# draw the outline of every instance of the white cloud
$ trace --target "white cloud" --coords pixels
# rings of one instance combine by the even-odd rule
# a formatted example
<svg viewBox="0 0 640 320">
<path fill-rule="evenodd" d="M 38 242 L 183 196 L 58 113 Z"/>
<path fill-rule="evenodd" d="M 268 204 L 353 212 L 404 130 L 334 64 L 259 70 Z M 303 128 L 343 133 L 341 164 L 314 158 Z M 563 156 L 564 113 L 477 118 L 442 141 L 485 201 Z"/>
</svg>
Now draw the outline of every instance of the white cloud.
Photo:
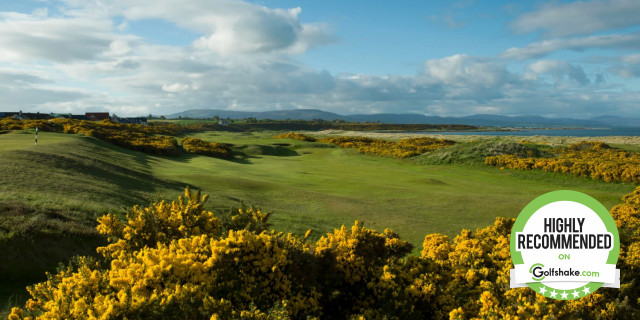
<svg viewBox="0 0 640 320">
<path fill-rule="evenodd" d="M 622 57 L 622 59 L 625 63 L 632 64 L 640 64 L 640 54 L 636 54 L 632 55 L 629 55 Z"/>
<path fill-rule="evenodd" d="M 120 36 L 111 33 L 111 21 L 106 19 L 97 20 L 78 18 L 50 18 L 32 15 L 13 13 L 0 13 L 0 61 L 22 62 L 32 60 L 37 60 L 51 62 L 70 62 L 80 60 L 91 60 L 96 58 L 102 53 L 111 49 L 111 45 L 115 42 L 120 43 L 118 39 L 134 39 L 138 37 Z"/>
<path fill-rule="evenodd" d="M 118 30 L 122 32 L 126 31 L 129 27 L 129 23 L 126 21 L 124 21 L 120 23 L 117 27 Z"/>
<path fill-rule="evenodd" d="M 12 68 L 8 68 L 0 68 L 0 83 L 27 84 L 34 84 L 49 83 L 52 81 L 47 79 L 47 75 L 42 73 L 34 72 L 27 72 L 23 70 Z"/>
<path fill-rule="evenodd" d="M 132 49 L 129 45 L 127 41 L 121 40 L 113 40 L 109 45 L 109 50 L 103 53 L 107 56 L 123 56 L 131 53 Z"/>
<path fill-rule="evenodd" d="M 558 60 L 529 61 L 528 65 L 510 70 L 515 59 L 530 59 L 544 56 L 556 50 L 585 50 L 591 48 L 638 49 L 639 34 L 598 36 L 542 41 L 524 47 L 507 50 L 502 56 L 491 59 L 460 54 L 425 61 L 420 71 L 414 76 L 338 75 L 310 68 L 296 61 L 292 55 L 303 53 L 311 47 L 329 43 L 333 40 L 327 24 L 311 24 L 300 22 L 300 9 L 273 9 L 239 1 L 221 0 L 194 0 L 175 5 L 174 1 L 158 0 L 152 5 L 140 0 L 87 1 L 67 0 L 69 6 L 54 16 L 42 10 L 34 14 L 0 13 L 0 103 L 0 110 L 11 110 L 24 106 L 33 111 L 82 112 L 86 110 L 107 110 L 122 115 L 167 114 L 190 108 L 225 108 L 239 110 L 318 108 L 343 114 L 381 112 L 413 112 L 442 115 L 464 115 L 476 113 L 525 114 L 534 112 L 545 115 L 597 114 L 604 104 L 628 113 L 636 105 L 638 94 L 603 85 L 596 74 L 575 63 Z M 183 46 L 153 44 L 133 34 L 134 24 L 128 22 L 146 19 L 160 19 L 202 35 L 194 44 Z M 626 77 L 640 76 L 640 55 L 631 54 L 622 58 L 611 73 Z"/>
<path fill-rule="evenodd" d="M 194 44 L 198 48 L 205 48 L 225 55 L 239 53 L 271 52 L 286 49 L 293 46 L 298 40 L 302 27 L 297 18 L 298 14 L 301 12 L 300 8 L 285 10 L 254 10 L 246 16 L 214 17 L 213 31 L 209 34 L 198 39 Z"/>
<path fill-rule="evenodd" d="M 551 60 L 540 60 L 528 65 L 527 68 L 537 76 L 540 75 L 549 75 L 553 77 L 555 84 L 564 84 L 565 80 L 573 81 L 580 86 L 584 86 L 590 84 L 591 82 L 588 78 L 582 67 L 571 64 L 565 61 Z"/>
<path fill-rule="evenodd" d="M 75 9 L 67 12 L 77 15 L 99 12 L 109 16 L 121 15 L 129 20 L 162 19 L 173 23 L 179 27 L 202 34 L 194 43 L 195 47 L 212 51 L 223 55 L 261 53 L 300 53 L 315 45 L 322 45 L 334 41 L 326 24 L 302 24 L 298 17 L 301 11 L 299 7 L 287 9 L 273 9 L 241 1 L 229 0 L 194 0 L 183 2 L 178 5 L 172 0 L 157 0 L 151 5 L 146 0 L 114 0 L 107 3 L 67 0 Z"/>
<path fill-rule="evenodd" d="M 166 92 L 174 93 L 178 93 L 187 91 L 191 89 L 191 86 L 188 84 L 179 83 L 175 82 L 177 83 L 167 84 L 163 84 L 162 86 L 162 90 Z"/>
<path fill-rule="evenodd" d="M 34 10 L 33 9 L 32 15 L 36 17 L 43 18 L 47 17 L 48 15 L 48 8 L 38 8 Z"/>
<path fill-rule="evenodd" d="M 622 60 L 617 64 L 610 67 L 608 71 L 622 78 L 627 79 L 633 78 L 640 77 L 640 54 L 636 54 L 632 55 L 623 56 L 620 60 Z"/>
<path fill-rule="evenodd" d="M 505 59 L 518 59 L 523 60 L 530 59 L 541 58 L 553 52 L 560 50 L 565 50 L 582 51 L 595 48 L 604 49 L 631 50 L 636 50 L 640 49 L 640 33 L 632 34 L 617 34 L 594 36 L 579 38 L 546 40 L 533 43 L 525 47 L 521 48 L 516 47 L 508 49 L 500 55 Z"/>
<path fill-rule="evenodd" d="M 537 74 L 545 73 L 556 69 L 563 63 L 562 61 L 550 60 L 539 60 L 541 61 L 536 61 L 536 62 L 529 65 L 528 68 L 532 71 Z"/>
<path fill-rule="evenodd" d="M 453 98 L 460 98 L 471 99 L 480 101 L 490 99 L 494 99 L 502 96 L 501 90 L 504 86 L 519 81 L 515 77 L 506 70 L 505 66 L 500 63 L 489 61 L 483 61 L 464 55 L 459 54 L 439 59 L 433 59 L 425 62 L 425 75 L 429 78 L 441 83 L 447 87 L 448 91 L 448 97 Z"/>
<path fill-rule="evenodd" d="M 61 86 L 57 86 L 43 74 L 36 72 L 29 73 L 22 70 L 7 68 L 0 68 L 0 96 L 2 96 L 2 101 L 0 105 L 0 109 L 5 110 L 11 110 L 27 108 L 46 103 L 51 103 L 73 101 L 77 101 L 89 97 L 90 94 L 81 90 L 71 89 Z M 5 109 L 10 106 L 12 109 Z"/>
<path fill-rule="evenodd" d="M 591 34 L 600 31 L 620 29 L 640 24 L 640 2 L 636 0 L 610 0 L 608 1 L 580 1 L 569 3 L 552 3 L 543 5 L 540 10 L 524 14 L 513 21 L 511 25 L 514 30 L 521 33 L 544 30 L 548 36 L 557 37 Z"/>
</svg>

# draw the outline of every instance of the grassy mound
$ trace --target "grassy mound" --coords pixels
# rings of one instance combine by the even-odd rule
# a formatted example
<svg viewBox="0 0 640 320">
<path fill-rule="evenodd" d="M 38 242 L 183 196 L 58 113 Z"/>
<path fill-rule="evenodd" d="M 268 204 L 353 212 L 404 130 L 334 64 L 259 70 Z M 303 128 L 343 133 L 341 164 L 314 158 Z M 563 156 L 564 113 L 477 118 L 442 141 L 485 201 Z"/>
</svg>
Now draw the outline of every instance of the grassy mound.
<svg viewBox="0 0 640 320">
<path fill-rule="evenodd" d="M 39 145 L 34 148 L 31 135 L 10 133 L 2 136 L 2 140 L 10 140 L 6 148 L 0 147 L 0 170 L 6 174 L 0 175 L 0 198 L 55 208 L 69 208 L 82 211 L 99 211 L 120 210 L 163 190 L 179 190 L 183 185 L 157 178 L 151 173 L 149 159 L 146 155 L 116 147 L 92 138 L 50 133 L 41 134 Z"/>
<path fill-rule="evenodd" d="M 157 195 L 182 189 L 184 185 L 156 177 L 149 169 L 151 164 L 147 155 L 113 146 L 93 138 L 58 133 L 40 132 L 38 147 L 34 146 L 32 133 L 25 131 L 15 131 L 0 135 L 0 249 L 4 261 L 0 265 L 0 307 L 22 298 L 24 286 L 42 280 L 45 271 L 54 272 L 59 263 L 79 254 L 88 255 L 95 254 L 95 248 L 105 241 L 95 230 L 97 216 L 109 212 L 124 214 L 126 208 L 136 203 L 147 203 Z"/>
<path fill-rule="evenodd" d="M 472 142 L 460 143 L 447 148 L 437 150 L 414 158 L 415 162 L 421 165 L 427 165 L 472 164 L 484 164 L 485 158 L 489 156 L 508 154 L 514 154 L 525 157 L 545 157 L 550 155 L 544 146 L 531 144 L 523 144 L 514 142 L 494 141 L 483 141 L 481 142 Z"/>
<path fill-rule="evenodd" d="M 261 155 L 270 156 L 295 156 L 299 154 L 297 152 L 287 147 L 279 145 L 243 145 L 235 148 L 235 150 L 250 156 L 263 156 Z"/>
<path fill-rule="evenodd" d="M 95 229 L 96 222 L 93 215 L 78 211 L 46 208 L 18 203 L 0 202 L 0 248 L 2 248 L 3 263 L 0 264 L 0 310 L 23 301 L 26 296 L 25 285 L 45 280 L 44 271 L 53 272 L 60 262 L 65 262 L 77 255 L 96 255 L 95 248 L 106 243 L 104 237 L 98 234 Z"/>
</svg>

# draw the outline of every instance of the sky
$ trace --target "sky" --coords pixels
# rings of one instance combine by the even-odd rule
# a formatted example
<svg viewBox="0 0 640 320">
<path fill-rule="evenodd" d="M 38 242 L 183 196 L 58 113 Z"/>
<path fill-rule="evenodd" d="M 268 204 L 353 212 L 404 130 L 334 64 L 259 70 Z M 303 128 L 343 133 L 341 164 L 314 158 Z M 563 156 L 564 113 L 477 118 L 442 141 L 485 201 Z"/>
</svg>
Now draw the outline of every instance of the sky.
<svg viewBox="0 0 640 320">
<path fill-rule="evenodd" d="M 562 1 L 492 1 L 454 0 L 389 1 L 189 0 L 0 0 L 0 111 L 75 113 L 106 111 L 122 116 L 165 115 L 189 109 L 205 108 L 248 111 L 319 109 L 340 114 L 415 113 L 436 116 L 462 116 L 476 114 L 535 115 L 584 119 L 604 115 L 640 118 L 640 0 Z"/>
</svg>

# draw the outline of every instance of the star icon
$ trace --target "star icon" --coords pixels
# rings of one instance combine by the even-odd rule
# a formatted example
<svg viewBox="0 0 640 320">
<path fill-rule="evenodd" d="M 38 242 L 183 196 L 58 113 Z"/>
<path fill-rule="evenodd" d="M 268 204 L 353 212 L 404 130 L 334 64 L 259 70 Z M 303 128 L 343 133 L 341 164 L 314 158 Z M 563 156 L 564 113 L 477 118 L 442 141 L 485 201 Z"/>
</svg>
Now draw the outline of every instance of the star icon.
<svg viewBox="0 0 640 320">
<path fill-rule="evenodd" d="M 552 291 L 550 291 L 550 297 L 554 298 L 557 294 L 558 293 L 554 290 Z"/>
<path fill-rule="evenodd" d="M 561 294 L 563 300 L 564 299 L 568 299 L 568 293 L 567 293 L 563 291 Z"/>
<path fill-rule="evenodd" d="M 544 296 L 544 295 L 548 290 L 547 291 L 544 285 L 540 287 L 539 292 L 541 294 Z"/>
<path fill-rule="evenodd" d="M 574 291 L 572 294 L 574 295 L 574 299 L 575 298 L 579 297 L 579 293 L 580 295 L 579 291 L 575 290 Z"/>
<path fill-rule="evenodd" d="M 583 291 L 585 294 L 586 295 L 590 293 L 590 289 L 589 288 L 585 286 L 586 287 L 582 290 L 580 291 Z"/>
</svg>

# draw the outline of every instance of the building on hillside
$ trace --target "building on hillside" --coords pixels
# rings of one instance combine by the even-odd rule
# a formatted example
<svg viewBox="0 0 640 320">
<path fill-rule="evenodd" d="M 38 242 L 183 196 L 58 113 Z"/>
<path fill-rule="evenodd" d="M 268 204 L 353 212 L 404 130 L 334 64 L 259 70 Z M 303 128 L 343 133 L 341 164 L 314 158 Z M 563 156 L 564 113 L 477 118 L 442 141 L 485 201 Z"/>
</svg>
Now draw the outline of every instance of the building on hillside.
<svg viewBox="0 0 640 320">
<path fill-rule="evenodd" d="M 53 119 L 70 119 L 72 115 L 69 113 L 63 114 L 65 113 L 50 113 L 50 117 Z"/>
<path fill-rule="evenodd" d="M 51 116 L 49 114 L 39 113 L 40 112 L 32 113 L 27 113 L 20 111 L 18 112 L 0 112 L 0 118 L 11 117 L 15 119 L 22 120 L 42 120 L 51 119 Z"/>
<path fill-rule="evenodd" d="M 0 112 L 0 118 L 13 117 L 19 114 L 18 112 Z"/>
<path fill-rule="evenodd" d="M 84 115 L 74 115 L 70 113 L 52 113 L 50 114 L 51 118 L 61 119 L 65 119 L 84 120 L 88 120 L 86 116 Z"/>
<path fill-rule="evenodd" d="M 109 113 L 107 112 L 86 112 L 85 114 L 86 120 L 94 121 L 109 120 L 110 118 Z"/>
<path fill-rule="evenodd" d="M 38 112 L 34 113 L 22 113 L 22 115 L 24 119 L 35 120 L 46 120 L 51 119 L 50 115 L 46 113 L 41 113 Z"/>
<path fill-rule="evenodd" d="M 147 118 L 145 117 L 119 117 L 115 115 L 111 116 L 111 121 L 118 123 L 125 124 L 138 124 L 147 125 Z"/>
<path fill-rule="evenodd" d="M 119 117 L 115 115 L 110 116 L 108 112 L 88 112 L 83 115 L 76 115 L 69 113 L 38 113 L 40 112 L 32 113 L 25 113 L 21 111 L 17 112 L 0 112 L 0 118 L 11 117 L 20 120 L 53 119 L 65 119 L 86 120 L 93 121 L 110 120 L 114 122 L 126 124 L 140 124 L 147 125 L 147 117 Z"/>
</svg>

